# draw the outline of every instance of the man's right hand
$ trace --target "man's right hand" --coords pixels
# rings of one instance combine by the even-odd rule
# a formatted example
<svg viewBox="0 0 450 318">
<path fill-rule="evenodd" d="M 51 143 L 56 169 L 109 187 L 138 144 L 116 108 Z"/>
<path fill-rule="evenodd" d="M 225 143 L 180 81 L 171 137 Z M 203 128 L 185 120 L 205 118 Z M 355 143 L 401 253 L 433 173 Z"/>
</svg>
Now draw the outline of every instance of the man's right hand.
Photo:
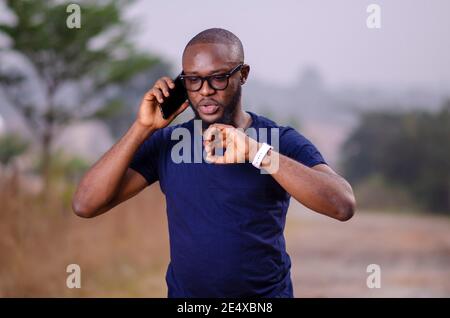
<svg viewBox="0 0 450 318">
<path fill-rule="evenodd" d="M 168 119 L 164 119 L 159 109 L 159 104 L 163 102 L 165 97 L 169 96 L 169 89 L 174 87 L 173 81 L 166 76 L 157 81 L 153 87 L 144 96 L 139 109 L 136 121 L 123 137 L 94 164 L 85 174 L 79 184 L 72 200 L 72 206 L 75 213 L 82 217 L 93 217 L 101 214 L 111 209 L 115 206 L 137 194 L 149 184 L 145 178 L 137 172 L 130 168 L 130 163 L 139 147 L 151 133 L 168 125 L 175 117 L 186 109 L 189 105 L 187 101 Z"/>
<path fill-rule="evenodd" d="M 163 128 L 170 124 L 175 118 L 189 106 L 189 102 L 186 100 L 176 112 L 167 119 L 163 118 L 159 108 L 159 106 L 170 93 L 169 89 L 173 89 L 175 87 L 172 79 L 168 77 L 162 77 L 156 81 L 153 87 L 145 94 L 139 108 L 136 122 L 142 126 L 151 130 L 155 130 Z"/>
</svg>

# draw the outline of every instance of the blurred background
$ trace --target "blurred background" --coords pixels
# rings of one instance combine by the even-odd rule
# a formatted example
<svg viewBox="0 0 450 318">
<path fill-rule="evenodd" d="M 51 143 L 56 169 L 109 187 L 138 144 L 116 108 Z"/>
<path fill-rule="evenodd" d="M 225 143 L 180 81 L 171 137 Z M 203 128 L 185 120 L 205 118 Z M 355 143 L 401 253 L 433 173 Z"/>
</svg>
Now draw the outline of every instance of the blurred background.
<svg viewBox="0 0 450 318">
<path fill-rule="evenodd" d="M 275 120 L 278 124 L 291 126 L 313 141 L 330 165 L 353 184 L 358 206 L 356 216 L 348 222 L 341 223 L 309 211 L 292 198 L 286 229 L 288 251 L 292 259 L 292 273 L 296 297 L 450 297 L 450 72 L 450 2 L 435 0 L 359 1 L 216 1 L 77 1 L 81 10 L 81 28 L 68 28 L 67 22 L 72 12 L 67 1 L 44 1 L 0 0 L 0 297 L 53 297 L 165 297 L 167 292 L 164 278 L 169 256 L 165 201 L 158 184 L 154 184 L 135 197 L 102 216 L 88 220 L 77 218 L 70 210 L 71 197 L 83 173 L 122 136 L 134 120 L 141 97 L 161 75 L 177 75 L 181 68 L 181 53 L 188 40 L 202 30 L 213 27 L 227 28 L 241 38 L 251 73 L 243 91 L 244 108 Z M 66 285 L 66 266 L 73 263 L 81 266 L 81 289 L 69 289 Z M 381 288 L 371 289 L 366 284 L 368 264 L 378 264 L 381 269 Z M 381 28 L 369 28 L 367 7 L 372 3 L 379 4 Z M 190 119 L 193 113 L 189 109 L 176 119 L 176 123 Z"/>
</svg>

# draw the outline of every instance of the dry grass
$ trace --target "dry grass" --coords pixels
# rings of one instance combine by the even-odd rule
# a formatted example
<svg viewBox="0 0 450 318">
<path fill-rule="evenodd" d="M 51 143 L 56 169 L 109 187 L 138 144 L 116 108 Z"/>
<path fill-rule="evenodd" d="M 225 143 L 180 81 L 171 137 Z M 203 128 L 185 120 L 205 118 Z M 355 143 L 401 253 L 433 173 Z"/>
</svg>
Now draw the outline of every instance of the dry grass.
<svg viewBox="0 0 450 318">
<path fill-rule="evenodd" d="M 352 220 L 344 223 L 310 212 L 292 200 L 287 231 L 288 252 L 290 253 L 293 265 L 292 271 L 296 297 L 450 297 L 450 221 L 449 217 L 420 214 L 369 212 L 359 211 Z M 369 264 L 378 264 L 381 268 L 381 289 L 368 289 L 366 282 L 368 275 L 366 271 Z"/>
<path fill-rule="evenodd" d="M 29 297 L 45 297 L 100 296 L 104 297 L 117 296 L 129 296 L 166 297 L 166 288 L 164 278 L 168 257 L 167 223 L 164 212 L 165 203 L 157 185 L 153 185 L 134 199 L 97 218 L 91 219 L 82 219 L 77 217 L 66 207 L 60 205 L 57 200 L 51 198 L 44 203 L 38 199 L 10 193 L 4 189 L 1 193 L 0 232 L 0 296 Z M 66 284 L 66 266 L 73 263 L 80 265 L 82 289 L 67 289 Z"/>
<path fill-rule="evenodd" d="M 92 219 L 82 219 L 77 217 L 56 198 L 49 198 L 45 203 L 36 198 L 14 193 L 5 187 L 0 193 L 0 297 L 166 297 L 165 272 L 169 257 L 165 203 L 158 185 L 153 185 L 138 196 L 102 216 Z M 450 296 L 450 222 L 449 218 L 421 215 L 370 213 L 358 213 L 356 217 L 345 224 L 307 211 L 292 199 L 286 234 L 288 249 L 293 262 L 292 273 L 296 297 L 345 297 Z M 382 288 L 376 290 L 366 288 L 366 266 L 372 263 L 380 264 L 382 271 Z M 66 284 L 66 266 L 73 263 L 80 265 L 82 273 L 81 289 L 67 289 Z"/>
</svg>

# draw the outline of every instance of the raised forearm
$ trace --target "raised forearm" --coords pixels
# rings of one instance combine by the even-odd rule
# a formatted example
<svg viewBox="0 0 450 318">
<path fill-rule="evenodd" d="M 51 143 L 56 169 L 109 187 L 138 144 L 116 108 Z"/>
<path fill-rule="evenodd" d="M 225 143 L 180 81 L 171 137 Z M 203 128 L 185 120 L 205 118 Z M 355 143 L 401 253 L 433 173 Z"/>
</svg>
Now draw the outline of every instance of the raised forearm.
<svg viewBox="0 0 450 318">
<path fill-rule="evenodd" d="M 93 211 L 98 209 L 106 204 L 113 198 L 119 187 L 121 181 L 131 161 L 134 154 L 145 139 L 153 133 L 153 131 L 138 124 L 134 123 L 123 137 L 113 146 L 86 172 L 81 181 L 74 196 L 73 203 L 74 209 L 79 215 L 89 214 Z"/>
<path fill-rule="evenodd" d="M 355 201 L 352 189 L 349 183 L 337 174 L 319 171 L 308 167 L 290 158 L 278 153 L 271 151 L 264 160 L 262 165 L 282 187 L 298 201 L 307 207 L 317 212 L 334 218 L 343 221 L 350 219 L 354 215 Z M 278 168 L 275 161 L 278 160 Z"/>
<path fill-rule="evenodd" d="M 221 124 L 213 124 L 205 131 L 203 135 L 208 162 L 219 164 L 241 163 L 246 161 L 253 162 L 256 156 L 263 156 L 261 167 L 271 174 L 276 181 L 290 194 L 297 200 L 312 210 L 343 221 L 350 219 L 355 211 L 355 201 L 351 187 L 346 181 L 326 165 L 320 165 L 310 168 L 277 152 L 270 150 L 265 154 L 258 154 L 263 144 L 245 134 L 242 130 L 236 129 L 232 126 Z M 226 148 L 222 157 L 215 154 L 215 148 Z"/>
</svg>

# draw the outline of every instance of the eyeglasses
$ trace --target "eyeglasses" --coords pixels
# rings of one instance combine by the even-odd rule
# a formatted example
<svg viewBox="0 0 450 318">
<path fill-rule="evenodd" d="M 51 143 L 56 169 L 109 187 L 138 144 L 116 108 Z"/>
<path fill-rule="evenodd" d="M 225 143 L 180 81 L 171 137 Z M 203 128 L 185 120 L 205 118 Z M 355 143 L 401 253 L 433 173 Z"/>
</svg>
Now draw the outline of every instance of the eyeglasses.
<svg viewBox="0 0 450 318">
<path fill-rule="evenodd" d="M 210 87 L 216 90 L 222 90 L 226 89 L 229 83 L 229 78 L 235 73 L 241 70 L 244 64 L 240 64 L 227 73 L 220 74 L 207 76 L 203 77 L 199 76 L 187 76 L 183 74 L 179 76 L 182 81 L 184 86 L 185 86 L 186 90 L 194 92 L 200 90 L 205 80 L 207 81 Z"/>
</svg>

